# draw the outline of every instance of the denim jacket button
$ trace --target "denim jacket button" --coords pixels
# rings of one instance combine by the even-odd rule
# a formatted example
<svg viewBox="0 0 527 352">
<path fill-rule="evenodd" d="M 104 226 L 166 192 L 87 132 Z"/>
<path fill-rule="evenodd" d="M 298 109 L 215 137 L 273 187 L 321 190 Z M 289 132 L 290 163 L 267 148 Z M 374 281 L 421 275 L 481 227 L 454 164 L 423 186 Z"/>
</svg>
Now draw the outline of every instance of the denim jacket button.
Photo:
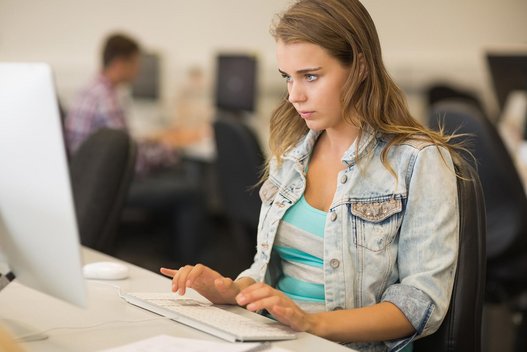
<svg viewBox="0 0 527 352">
<path fill-rule="evenodd" d="M 330 218 L 332 222 L 336 221 L 337 217 L 337 213 L 336 212 L 332 212 L 331 214 L 331 218 Z"/>
<path fill-rule="evenodd" d="M 347 175 L 344 174 L 344 176 L 343 174 L 340 180 L 341 183 L 344 184 L 346 183 L 348 178 Z"/>
<path fill-rule="evenodd" d="M 330 266 L 334 269 L 338 268 L 340 266 L 340 262 L 339 260 L 334 258 L 330 260 Z"/>
</svg>

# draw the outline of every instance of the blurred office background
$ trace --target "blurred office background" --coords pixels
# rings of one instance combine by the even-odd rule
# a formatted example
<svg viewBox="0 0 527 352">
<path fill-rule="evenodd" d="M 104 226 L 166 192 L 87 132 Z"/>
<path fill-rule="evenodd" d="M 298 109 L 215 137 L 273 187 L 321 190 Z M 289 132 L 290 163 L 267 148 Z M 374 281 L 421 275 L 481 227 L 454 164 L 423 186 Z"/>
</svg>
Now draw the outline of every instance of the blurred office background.
<svg viewBox="0 0 527 352">
<path fill-rule="evenodd" d="M 42 2 L 26 0 L 0 0 L 0 60 L 47 61 L 55 70 L 59 94 L 66 107 L 80 87 L 88 81 L 98 69 L 100 49 L 104 37 L 111 31 L 121 30 L 137 38 L 146 50 L 159 54 L 161 62 L 161 79 L 160 102 L 162 114 L 171 116 L 175 107 L 175 98 L 190 69 L 198 67 L 204 71 L 207 79 L 212 79 L 216 54 L 220 52 L 239 52 L 257 55 L 259 63 L 260 104 L 257 115 L 263 120 L 269 117 L 267 99 L 280 95 L 283 85 L 274 62 L 274 40 L 269 34 L 269 28 L 275 14 L 286 8 L 290 0 L 256 0 L 146 1 L 142 0 L 84 1 L 53 0 Z M 484 54 L 488 50 L 505 50 L 526 44 L 527 30 L 525 19 L 527 4 L 524 0 L 506 0 L 428 1 L 408 0 L 393 2 L 362 1 L 375 21 L 384 51 L 385 62 L 400 85 L 409 93 L 412 107 L 417 117 L 423 117 L 423 100 L 419 98 L 427 84 L 436 80 L 450 81 L 476 90 L 490 110 L 495 113 L 495 105 Z"/>
<path fill-rule="evenodd" d="M 266 153 L 267 127 L 271 112 L 284 93 L 285 86 L 275 64 L 274 41 L 268 31 L 276 14 L 287 8 L 290 0 L 202 0 L 198 1 L 140 0 L 87 1 L 71 0 L 0 0 L 0 61 L 47 61 L 54 70 L 59 98 L 66 112 L 79 90 L 89 82 L 99 69 L 102 42 L 109 33 L 117 31 L 127 33 L 138 40 L 146 54 L 143 61 L 147 66 L 146 81 L 140 81 L 133 90 L 123 91 L 133 135 L 141 136 L 166 125 L 189 126 L 211 122 L 218 115 L 215 92 L 219 55 L 244 55 L 255 60 L 255 107 L 243 113 L 243 119 L 255 133 L 260 148 Z M 527 55 L 527 0 L 449 0 L 421 1 L 415 0 L 385 1 L 363 0 L 377 27 L 386 64 L 393 77 L 406 93 L 411 111 L 418 120 L 426 123 L 430 98 L 430 88 L 438 84 L 467 93 L 479 100 L 486 117 L 496 125 L 504 111 L 497 98 L 487 59 L 487 53 Z M 222 202 L 219 184 L 215 145 L 212 134 L 187 149 L 188 157 L 204 165 L 199 172 L 207 200 L 207 236 L 203 251 L 194 258 L 213 266 L 228 275 L 235 275 L 250 262 L 250 255 L 241 255 L 243 246 L 251 247 L 251 240 L 245 243 L 232 233 L 251 229 L 230 226 L 228 211 Z M 156 226 L 137 226 L 130 218 L 136 213 L 128 213 L 123 220 L 115 255 L 155 271 L 161 265 L 181 265 L 180 259 L 163 250 L 166 240 Z M 486 313 L 488 351 L 506 351 L 511 349 L 514 316 L 503 305 L 488 305 Z"/>
</svg>

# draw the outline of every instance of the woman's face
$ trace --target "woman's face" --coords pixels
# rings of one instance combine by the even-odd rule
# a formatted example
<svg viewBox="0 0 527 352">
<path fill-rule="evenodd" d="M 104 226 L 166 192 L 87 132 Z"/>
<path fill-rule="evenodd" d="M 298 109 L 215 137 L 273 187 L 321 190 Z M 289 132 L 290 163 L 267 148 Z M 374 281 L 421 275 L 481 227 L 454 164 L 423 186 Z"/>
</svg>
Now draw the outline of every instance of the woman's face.
<svg viewBox="0 0 527 352">
<path fill-rule="evenodd" d="M 341 93 L 345 82 L 350 73 L 350 69 L 344 66 L 335 58 L 331 56 L 321 46 L 305 42 L 284 43 L 280 39 L 277 43 L 276 53 L 279 71 L 286 81 L 289 95 L 288 101 L 295 107 L 301 118 L 305 120 L 308 128 L 319 131 L 338 127 L 346 123 L 342 117 Z"/>
</svg>

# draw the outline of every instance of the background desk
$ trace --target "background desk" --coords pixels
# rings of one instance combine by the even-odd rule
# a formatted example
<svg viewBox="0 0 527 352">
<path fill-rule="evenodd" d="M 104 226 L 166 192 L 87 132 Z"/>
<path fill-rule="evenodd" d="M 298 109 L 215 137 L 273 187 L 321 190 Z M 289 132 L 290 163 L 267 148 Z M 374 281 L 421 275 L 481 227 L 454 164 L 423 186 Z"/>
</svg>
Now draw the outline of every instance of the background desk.
<svg viewBox="0 0 527 352">
<path fill-rule="evenodd" d="M 141 309 L 127 303 L 119 297 L 118 290 L 106 284 L 116 284 L 124 291 L 167 291 L 170 287 L 170 280 L 154 273 L 130 264 L 130 276 L 127 280 L 113 281 L 87 281 L 88 305 L 86 309 L 79 308 L 45 295 L 14 282 L 7 286 L 0 294 L 0 317 L 7 319 L 15 319 L 31 325 L 39 331 L 57 327 L 68 327 L 69 329 L 54 330 L 49 332 L 47 340 L 26 343 L 22 346 L 28 351 L 95 351 L 125 344 L 161 334 L 191 338 L 222 341 L 214 337 L 178 323 L 163 319 L 156 319 L 157 315 Z M 276 345 L 293 351 L 322 351 L 326 352 L 351 350 L 330 341 L 305 333 L 298 333 L 298 339 L 290 341 L 276 342 Z M 103 260 L 117 260 L 100 253 L 87 249 L 83 249 L 85 263 Z M 265 319 L 260 316 L 238 307 L 230 307 L 235 311 L 255 319 Z M 87 327 L 101 323 L 107 323 L 96 327 L 81 329 L 70 329 L 74 327 Z"/>
</svg>

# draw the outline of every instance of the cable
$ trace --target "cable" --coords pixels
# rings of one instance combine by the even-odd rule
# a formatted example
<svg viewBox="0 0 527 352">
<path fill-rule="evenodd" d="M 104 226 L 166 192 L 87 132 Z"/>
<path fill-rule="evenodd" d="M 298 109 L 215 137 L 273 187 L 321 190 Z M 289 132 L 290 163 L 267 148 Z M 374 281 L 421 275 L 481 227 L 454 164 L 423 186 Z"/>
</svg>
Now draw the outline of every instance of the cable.
<svg viewBox="0 0 527 352">
<path fill-rule="evenodd" d="M 87 330 L 104 326 L 113 324 L 126 323 L 139 323 L 158 320 L 170 320 L 169 318 L 162 316 L 157 317 L 138 320 L 113 320 L 85 326 L 69 326 L 55 327 L 43 330 L 33 333 L 16 337 L 15 340 L 22 342 L 32 342 L 42 340 L 40 339 L 33 339 L 31 338 L 40 335 L 45 335 L 51 331 L 60 330 Z"/>
<path fill-rule="evenodd" d="M 122 290 L 120 286 L 104 282 L 94 281 L 89 282 L 98 285 L 110 287 L 115 288 L 119 291 L 118 292 L 119 297 L 124 299 L 124 297 L 122 293 Z"/>
<path fill-rule="evenodd" d="M 127 323 L 138 323 L 151 321 L 158 320 L 171 320 L 170 318 L 163 316 L 160 316 L 152 318 L 137 320 L 114 320 L 110 321 L 102 322 L 96 324 L 84 326 L 69 326 L 55 327 L 29 334 L 16 337 L 15 340 L 22 342 L 30 342 L 39 341 L 47 338 L 46 334 L 52 331 L 59 330 L 86 330 L 100 327 L 112 324 Z M 91 281 L 90 283 L 113 288 L 117 289 L 120 298 L 124 299 L 121 287 L 120 286 L 108 283 L 95 281 Z M 38 336 L 40 335 L 44 335 L 46 337 Z"/>
</svg>

